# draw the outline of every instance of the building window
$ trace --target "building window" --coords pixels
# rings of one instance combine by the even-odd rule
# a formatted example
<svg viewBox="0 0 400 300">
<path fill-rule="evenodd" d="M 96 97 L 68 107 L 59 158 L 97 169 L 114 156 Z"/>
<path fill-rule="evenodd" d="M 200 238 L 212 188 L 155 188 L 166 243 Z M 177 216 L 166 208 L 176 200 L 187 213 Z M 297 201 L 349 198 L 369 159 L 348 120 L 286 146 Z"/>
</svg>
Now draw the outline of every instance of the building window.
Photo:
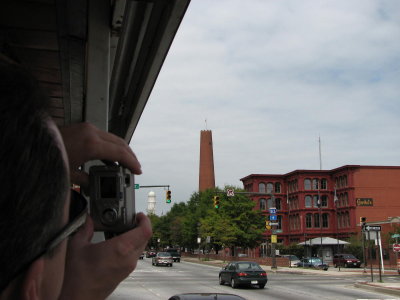
<svg viewBox="0 0 400 300">
<path fill-rule="evenodd" d="M 277 210 L 281 210 L 281 199 L 280 198 L 276 198 L 275 201 L 275 205 L 277 206 L 275 206 Z"/>
<path fill-rule="evenodd" d="M 318 208 L 319 206 L 319 199 L 318 195 L 314 195 L 313 198 L 313 204 L 314 208 Z"/>
<path fill-rule="evenodd" d="M 263 183 L 259 183 L 258 188 L 260 193 L 265 193 L 265 184 Z"/>
<path fill-rule="evenodd" d="M 272 208 L 273 207 L 272 204 L 272 200 L 270 197 L 267 201 L 267 208 Z"/>
<path fill-rule="evenodd" d="M 283 216 L 279 215 L 277 217 L 277 222 L 278 224 L 277 229 L 282 229 L 282 217 Z"/>
<path fill-rule="evenodd" d="M 322 227 L 324 228 L 328 228 L 329 226 L 329 215 L 326 213 L 325 212 L 322 216 Z"/>
<path fill-rule="evenodd" d="M 322 195 L 321 198 L 321 206 L 324 207 L 328 207 L 328 197 L 326 195 Z"/>
<path fill-rule="evenodd" d="M 314 226 L 315 228 L 319 228 L 320 226 L 320 218 L 318 213 L 314 214 Z"/>
<path fill-rule="evenodd" d="M 319 188 L 319 180 L 317 179 L 313 179 L 312 182 L 312 186 L 313 190 L 318 190 Z"/>
<path fill-rule="evenodd" d="M 337 216 L 337 228 L 341 228 L 341 219 L 340 221 L 341 217 L 340 213 L 338 213 Z"/>
<path fill-rule="evenodd" d="M 307 178 L 307 179 L 304 180 L 304 189 L 307 190 L 311 190 L 311 180 Z"/>
<path fill-rule="evenodd" d="M 327 179 L 323 178 L 322 180 L 321 178 L 321 189 L 326 190 L 327 188 Z"/>
<path fill-rule="evenodd" d="M 265 211 L 266 209 L 266 199 L 260 199 L 260 210 Z"/>
<path fill-rule="evenodd" d="M 267 187 L 266 192 L 268 193 L 272 193 L 273 191 L 274 186 L 273 183 L 267 183 Z"/>
<path fill-rule="evenodd" d="M 312 207 L 312 199 L 310 195 L 306 195 L 305 198 L 305 207 Z"/>
<path fill-rule="evenodd" d="M 343 202 L 344 206 L 348 206 L 349 205 L 348 200 L 348 194 L 346 193 L 344 193 L 343 198 Z"/>
<path fill-rule="evenodd" d="M 275 193 L 281 193 L 281 183 L 277 182 L 276 184 L 275 182 Z"/>
<path fill-rule="evenodd" d="M 306 213 L 306 228 L 311 228 L 312 226 L 312 214 L 308 213 L 307 215 Z"/>
</svg>

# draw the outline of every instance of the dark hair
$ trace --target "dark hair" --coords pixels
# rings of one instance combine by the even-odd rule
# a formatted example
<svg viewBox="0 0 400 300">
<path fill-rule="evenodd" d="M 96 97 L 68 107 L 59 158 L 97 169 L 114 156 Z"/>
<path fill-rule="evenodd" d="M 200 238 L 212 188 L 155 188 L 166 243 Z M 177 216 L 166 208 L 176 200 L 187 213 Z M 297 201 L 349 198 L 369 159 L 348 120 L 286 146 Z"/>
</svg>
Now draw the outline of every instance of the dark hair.
<svg viewBox="0 0 400 300">
<path fill-rule="evenodd" d="M 41 91 L 36 80 L 20 66 L 0 63 L 0 229 L 0 286 L 3 286 L 15 276 L 14 272 L 34 258 L 62 226 L 61 222 L 69 183 L 68 176 L 59 143 L 55 139 L 54 130 L 49 128 L 48 101 Z"/>
</svg>

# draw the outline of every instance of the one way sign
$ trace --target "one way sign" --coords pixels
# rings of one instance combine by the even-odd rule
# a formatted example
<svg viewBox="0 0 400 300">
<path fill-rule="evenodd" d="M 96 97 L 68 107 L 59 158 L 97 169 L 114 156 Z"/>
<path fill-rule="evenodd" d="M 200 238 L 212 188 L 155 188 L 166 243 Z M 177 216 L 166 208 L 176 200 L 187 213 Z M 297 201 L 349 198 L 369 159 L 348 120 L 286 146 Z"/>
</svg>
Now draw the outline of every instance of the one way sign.
<svg viewBox="0 0 400 300">
<path fill-rule="evenodd" d="M 381 231 L 381 226 L 375 226 L 367 225 L 366 227 L 365 225 L 365 230 L 368 231 Z"/>
</svg>

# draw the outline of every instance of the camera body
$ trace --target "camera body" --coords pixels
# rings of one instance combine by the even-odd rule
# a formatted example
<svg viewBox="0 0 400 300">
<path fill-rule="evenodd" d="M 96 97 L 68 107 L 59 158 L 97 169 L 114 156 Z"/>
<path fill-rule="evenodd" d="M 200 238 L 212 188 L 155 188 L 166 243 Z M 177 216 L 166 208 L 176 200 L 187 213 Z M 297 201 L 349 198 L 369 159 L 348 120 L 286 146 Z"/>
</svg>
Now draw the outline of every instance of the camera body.
<svg viewBox="0 0 400 300">
<path fill-rule="evenodd" d="M 134 176 L 129 170 L 118 165 L 102 165 L 90 167 L 89 172 L 90 190 L 89 188 L 90 202 L 90 214 L 94 222 L 94 231 L 102 231 L 115 233 L 119 233 L 127 231 L 135 227 L 135 217 Z"/>
</svg>

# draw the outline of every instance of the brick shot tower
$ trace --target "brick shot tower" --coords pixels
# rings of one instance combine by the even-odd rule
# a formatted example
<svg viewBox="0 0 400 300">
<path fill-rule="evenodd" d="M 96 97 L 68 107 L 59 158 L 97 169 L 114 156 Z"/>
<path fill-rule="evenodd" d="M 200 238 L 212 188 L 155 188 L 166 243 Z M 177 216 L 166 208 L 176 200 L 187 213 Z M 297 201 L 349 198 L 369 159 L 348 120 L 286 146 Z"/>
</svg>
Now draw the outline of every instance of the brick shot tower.
<svg viewBox="0 0 400 300">
<path fill-rule="evenodd" d="M 200 134 L 200 157 L 199 180 L 199 191 L 203 191 L 207 189 L 215 188 L 215 183 L 214 166 L 213 155 L 212 132 L 211 130 L 202 130 Z"/>
</svg>

